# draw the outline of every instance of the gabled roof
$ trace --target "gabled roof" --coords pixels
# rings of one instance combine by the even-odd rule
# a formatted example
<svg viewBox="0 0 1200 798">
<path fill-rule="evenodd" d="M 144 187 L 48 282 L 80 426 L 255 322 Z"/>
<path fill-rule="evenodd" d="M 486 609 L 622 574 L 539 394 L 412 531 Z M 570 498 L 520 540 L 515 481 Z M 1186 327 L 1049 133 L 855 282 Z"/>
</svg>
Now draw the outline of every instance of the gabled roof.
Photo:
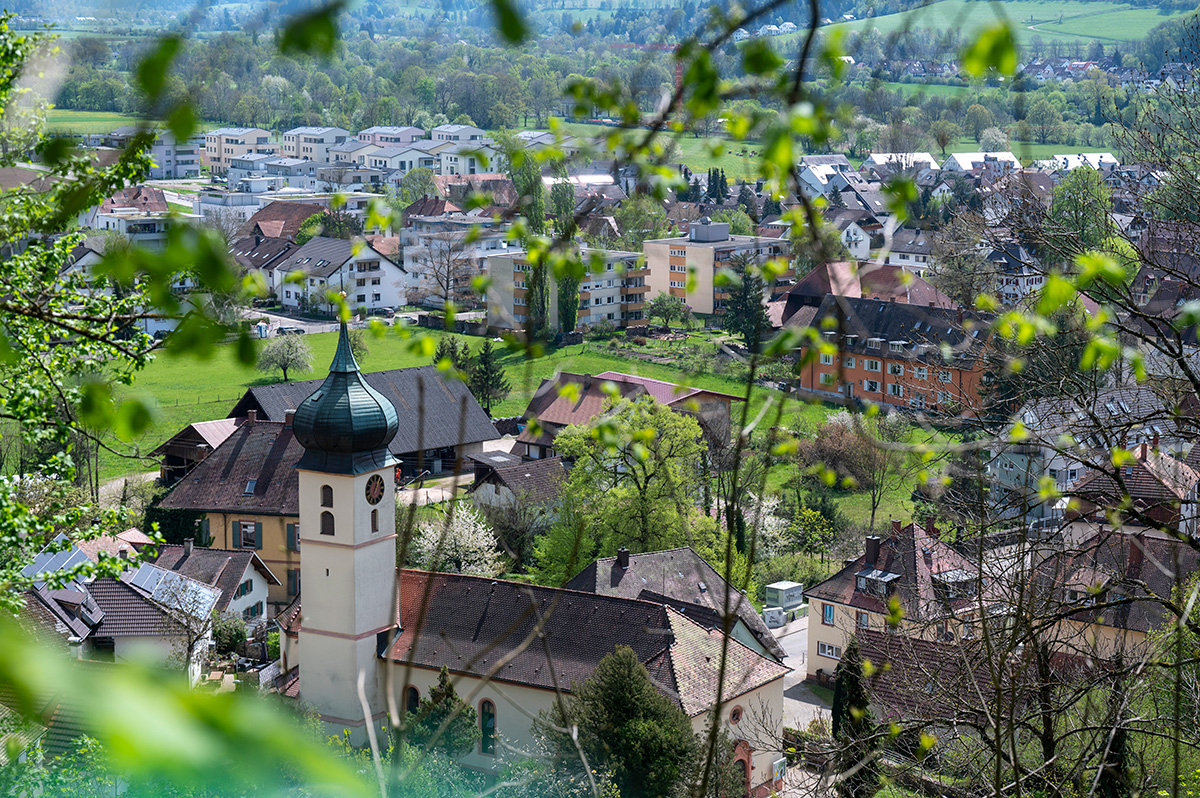
<svg viewBox="0 0 1200 798">
<path fill-rule="evenodd" d="M 312 216 L 327 211 L 325 207 L 312 204 L 275 201 L 264 206 L 250 217 L 239 232 L 239 237 L 253 235 L 257 232 L 268 237 L 278 237 L 294 241 L 302 223 Z M 259 223 L 282 222 L 282 228 L 262 228 Z"/>
<path fill-rule="evenodd" d="M 904 228 L 899 228 L 894 231 L 888 247 L 893 253 L 930 255 L 933 238 L 924 230 Z"/>
<path fill-rule="evenodd" d="M 1144 443 L 1139 446 L 1137 455 L 1134 460 L 1120 467 L 1121 485 L 1109 471 L 1091 470 L 1074 485 L 1071 492 L 1097 505 L 1106 506 L 1119 504 L 1127 497 L 1133 500 L 1135 506 L 1144 511 L 1156 507 L 1174 507 L 1187 503 L 1200 480 L 1200 475 L 1183 461 L 1163 452 L 1151 450 Z"/>
<path fill-rule="evenodd" d="M 553 378 L 544 379 L 532 397 L 523 415 L 527 419 L 536 419 L 544 425 L 568 426 L 574 424 L 584 425 L 601 414 L 609 397 L 603 388 L 605 380 L 587 375 L 560 372 Z M 619 398 L 637 397 L 648 392 L 645 387 L 632 382 L 614 382 Z M 559 395 L 559 387 L 572 382 L 579 387 L 577 397 Z M 522 431 L 522 439 L 528 431 L 528 427 Z"/>
<path fill-rule="evenodd" d="M 977 596 L 960 596 L 954 599 L 940 597 L 934 585 L 940 575 L 970 576 L 978 573 L 978 566 L 938 538 L 936 529 L 930 523 L 927 529 L 913 522 L 901 528 L 899 521 L 893 521 L 891 527 L 880 539 L 878 556 L 870 562 L 866 552 L 853 560 L 828 579 L 804 590 L 806 598 L 814 598 L 875 613 L 887 614 L 889 597 L 896 596 L 909 619 L 922 620 L 939 617 L 951 610 L 969 606 L 978 601 Z M 869 574 L 874 578 L 882 579 L 888 583 L 888 592 L 882 595 L 858 589 L 858 576 Z M 976 577 L 972 582 L 976 588 L 981 587 Z"/>
<path fill-rule="evenodd" d="M 814 315 L 813 325 L 821 325 L 825 318 L 840 319 L 841 329 L 831 331 L 840 348 L 845 352 L 880 355 L 924 361 L 932 364 L 970 367 L 975 363 L 990 335 L 991 316 L 983 313 L 917 305 L 873 299 L 844 298 L 827 295 Z M 890 342 L 903 342 L 901 352 L 890 351 Z M 949 348 L 950 359 L 941 351 L 943 344 Z"/>
<path fill-rule="evenodd" d="M 456 213 L 461 212 L 460 208 L 448 200 L 440 197 L 424 197 L 412 203 L 404 209 L 404 216 L 439 216 L 449 213 Z"/>
<path fill-rule="evenodd" d="M 733 613 L 742 620 L 760 644 L 781 661 L 786 654 L 748 599 L 733 589 L 715 569 L 689 546 L 661 551 L 629 555 L 629 568 L 618 568 L 616 557 L 599 558 L 567 583 L 566 588 L 597 594 L 636 598 L 648 590 L 676 601 L 714 609 L 717 614 L 713 619 L 719 627 L 723 622 L 727 588 L 731 591 L 730 602 Z"/>
<path fill-rule="evenodd" d="M 485 482 L 508 488 L 521 503 L 543 503 L 553 501 L 558 497 L 567 473 L 563 465 L 561 457 L 545 458 L 537 460 L 527 460 L 509 454 L 496 452 L 491 454 L 504 455 L 504 462 L 492 465 L 489 473 L 482 477 L 471 487 L 472 491 Z M 475 456 L 475 461 L 487 463 L 481 457 Z"/>
<path fill-rule="evenodd" d="M 267 237 L 263 235 L 253 235 L 238 239 L 229 247 L 235 261 L 245 269 L 271 269 L 278 263 L 284 262 L 299 247 L 289 239 L 282 236 L 285 225 L 283 220 L 258 222 L 257 227 L 263 233 L 272 233 L 275 237 Z"/>
<path fill-rule="evenodd" d="M 715 700 L 723 640 L 669 607 L 643 601 L 464 575 L 401 570 L 400 634 L 389 653 L 390 660 L 431 668 L 446 666 L 453 672 L 490 677 L 492 681 L 520 684 L 550 690 L 567 689 L 588 679 L 601 660 L 619 645 L 628 646 L 647 668 L 658 689 L 676 701 L 692 718 L 710 709 Z M 731 640 L 725 674 L 724 698 L 730 699 L 783 677 L 790 670 Z M 539 645 L 526 644 L 541 620 Z"/>
<path fill-rule="evenodd" d="M 169 209 L 164 192 L 159 188 L 147 186 L 134 186 L 119 190 L 101 204 L 100 213 L 106 213 L 121 209 L 133 208 L 139 211 L 161 213 L 167 213 Z"/>
<path fill-rule="evenodd" d="M 278 262 L 276 268 L 283 271 L 299 271 L 314 277 L 327 277 L 339 271 L 355 254 L 355 244 L 351 240 L 321 236 L 315 236 L 296 250 L 289 253 L 287 258 Z"/>
<path fill-rule="evenodd" d="M 190 578 L 220 590 L 222 595 L 216 609 L 224 611 L 234 597 L 238 587 L 242 583 L 249 568 L 257 570 L 269 584 L 279 585 L 280 581 L 252 550 L 234 550 L 193 547 L 189 554 L 182 545 L 165 545 L 160 547 L 158 557 L 153 562 L 160 567 Z"/>
<path fill-rule="evenodd" d="M 444 448 L 500 438 L 494 426 L 462 381 L 444 378 L 435 365 L 402 369 L 395 369 L 364 374 L 367 383 L 393 403 L 400 419 L 399 431 L 389 447 L 393 454 L 400 457 L 409 456 L 418 450 L 420 441 L 424 449 Z M 287 410 L 293 410 L 320 386 L 322 379 L 251 387 L 229 413 L 230 418 L 248 415 L 248 411 L 255 410 L 260 420 L 283 421 Z M 464 432 L 462 440 L 457 436 L 461 421 Z"/>
<path fill-rule="evenodd" d="M 303 449 L 293 435 L 291 427 L 279 422 L 257 420 L 243 424 L 178 483 L 159 505 L 166 509 L 185 509 L 215 512 L 247 512 L 295 517 L 299 514 L 298 491 L 298 475 L 293 468 L 303 453 Z M 254 483 L 251 492 L 245 491 L 251 481 Z"/>
<path fill-rule="evenodd" d="M 742 402 L 743 397 L 691 386 L 681 385 L 651 378 L 611 371 L 607 371 L 596 375 L 596 379 L 622 383 L 629 383 L 642 386 L 656 400 L 668 406 L 675 406 L 691 398 L 702 394 L 706 396 Z"/>
</svg>

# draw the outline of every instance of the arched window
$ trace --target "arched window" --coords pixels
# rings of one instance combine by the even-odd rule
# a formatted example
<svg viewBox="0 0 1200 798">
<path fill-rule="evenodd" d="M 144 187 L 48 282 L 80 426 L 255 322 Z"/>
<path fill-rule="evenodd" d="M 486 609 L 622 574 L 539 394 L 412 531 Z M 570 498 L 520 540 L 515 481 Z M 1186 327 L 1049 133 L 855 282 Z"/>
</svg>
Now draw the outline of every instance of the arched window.
<svg viewBox="0 0 1200 798">
<path fill-rule="evenodd" d="M 327 485 L 323 485 L 321 488 L 321 507 L 333 507 L 333 490 L 331 486 Z"/>
<path fill-rule="evenodd" d="M 413 686 L 409 686 L 406 691 L 406 712 L 410 715 L 415 714 L 418 710 L 420 702 L 420 697 L 419 690 Z"/>
<path fill-rule="evenodd" d="M 371 532 L 376 534 L 379 530 L 378 513 L 378 509 L 371 509 Z"/>
<path fill-rule="evenodd" d="M 328 511 L 324 511 L 321 515 L 321 523 L 320 534 L 325 535 L 335 535 L 334 515 Z"/>
<path fill-rule="evenodd" d="M 489 700 L 484 700 L 480 705 L 479 715 L 481 732 L 480 747 L 480 753 L 487 755 L 495 755 L 495 747 L 496 716 L 494 704 Z"/>
</svg>

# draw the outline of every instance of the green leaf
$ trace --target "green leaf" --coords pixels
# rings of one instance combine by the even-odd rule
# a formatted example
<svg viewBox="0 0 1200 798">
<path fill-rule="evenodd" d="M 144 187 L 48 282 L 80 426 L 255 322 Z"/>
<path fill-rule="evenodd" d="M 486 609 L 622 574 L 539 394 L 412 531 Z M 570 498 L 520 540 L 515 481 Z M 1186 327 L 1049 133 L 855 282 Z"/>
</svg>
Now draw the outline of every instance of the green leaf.
<svg viewBox="0 0 1200 798">
<path fill-rule="evenodd" d="M 330 3 L 297 16 L 285 26 L 279 37 L 279 49 L 283 54 L 314 53 L 327 56 L 333 53 L 338 37 L 337 16 L 342 12 L 346 4 L 345 0 L 335 0 Z"/>
<path fill-rule="evenodd" d="M 137 398 L 123 400 L 118 407 L 114 420 L 114 430 L 119 437 L 124 440 L 132 440 L 147 429 L 153 421 L 154 415 L 150 403 Z"/>
<path fill-rule="evenodd" d="M 153 100 L 157 100 L 161 96 L 171 64 L 178 53 L 181 45 L 181 39 L 176 35 L 169 35 L 160 39 L 156 48 L 138 64 L 136 71 L 136 84 Z"/>
<path fill-rule="evenodd" d="M 684 82 L 692 91 L 687 103 L 688 107 L 694 116 L 702 117 L 717 109 L 720 103 L 720 97 L 718 89 L 719 77 L 707 50 L 701 50 L 687 69 Z"/>
<path fill-rule="evenodd" d="M 182 103 L 171 113 L 167 120 L 167 125 L 178 142 L 185 142 L 190 138 L 196 127 L 197 119 L 190 103 Z"/>
<path fill-rule="evenodd" d="M 248 331 L 244 330 L 238 335 L 236 351 L 237 360 L 244 365 L 253 365 L 257 359 L 257 348 Z"/>
<path fill-rule="evenodd" d="M 522 15 L 517 9 L 513 0 L 492 0 L 492 6 L 497 18 L 498 26 L 503 37 L 510 44 L 522 44 L 529 35 L 529 28 Z"/>
<path fill-rule="evenodd" d="M 748 41 L 743 50 L 743 65 L 746 72 L 752 75 L 763 75 L 774 71 L 784 64 L 783 60 L 775 52 L 766 39 L 753 39 Z"/>
<path fill-rule="evenodd" d="M 1047 279 L 1040 296 L 1037 307 L 1038 313 L 1044 316 L 1050 315 L 1077 296 L 1075 289 L 1069 280 L 1058 274 L 1050 274 Z"/>
<path fill-rule="evenodd" d="M 887 198 L 887 204 L 890 211 L 902 220 L 907 217 L 907 205 L 917 201 L 918 195 L 914 182 L 908 178 L 894 179 L 883 186 L 883 192 Z"/>
<path fill-rule="evenodd" d="M 1010 26 L 1005 22 L 1001 22 L 984 31 L 964 50 L 961 60 L 963 68 L 970 74 L 976 77 L 982 77 L 989 69 L 993 68 L 1006 75 L 1015 73 L 1018 61 L 1015 42 Z"/>
</svg>

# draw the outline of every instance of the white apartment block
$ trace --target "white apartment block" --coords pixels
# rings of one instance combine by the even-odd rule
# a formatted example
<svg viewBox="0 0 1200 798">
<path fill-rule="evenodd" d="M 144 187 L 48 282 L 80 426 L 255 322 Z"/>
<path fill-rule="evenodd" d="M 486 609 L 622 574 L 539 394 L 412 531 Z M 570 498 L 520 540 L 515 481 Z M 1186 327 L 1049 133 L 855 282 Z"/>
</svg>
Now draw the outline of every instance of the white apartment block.
<svg viewBox="0 0 1200 798">
<path fill-rule="evenodd" d="M 243 128 L 227 127 L 206 133 L 203 160 L 213 175 L 224 176 L 227 172 L 233 158 L 251 153 L 275 153 L 276 147 L 270 140 L 271 134 L 262 128 Z"/>
<path fill-rule="evenodd" d="M 289 157 L 325 163 L 331 162 L 329 156 L 330 147 L 344 142 L 351 136 L 348 130 L 332 127 L 298 127 L 285 132 L 282 137 L 282 153 Z"/>
<path fill-rule="evenodd" d="M 382 148 L 392 146 L 409 144 L 425 137 L 425 131 L 420 128 L 409 126 L 374 126 L 358 132 L 355 137 L 360 141 L 370 143 Z"/>
</svg>

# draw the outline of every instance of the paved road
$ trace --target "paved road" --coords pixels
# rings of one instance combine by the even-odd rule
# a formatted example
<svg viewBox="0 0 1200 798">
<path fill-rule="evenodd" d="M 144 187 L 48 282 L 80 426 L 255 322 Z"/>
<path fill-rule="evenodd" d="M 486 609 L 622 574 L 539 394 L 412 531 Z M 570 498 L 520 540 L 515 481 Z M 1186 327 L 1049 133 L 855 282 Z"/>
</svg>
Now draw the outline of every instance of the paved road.
<svg viewBox="0 0 1200 798">
<path fill-rule="evenodd" d="M 781 629 L 774 630 L 777 638 L 787 654 L 784 663 L 793 670 L 784 680 L 784 721 L 786 726 L 802 729 L 807 728 L 810 722 L 819 717 L 830 720 L 830 708 L 805 685 L 808 629 L 808 617 L 794 622 Z"/>
</svg>

